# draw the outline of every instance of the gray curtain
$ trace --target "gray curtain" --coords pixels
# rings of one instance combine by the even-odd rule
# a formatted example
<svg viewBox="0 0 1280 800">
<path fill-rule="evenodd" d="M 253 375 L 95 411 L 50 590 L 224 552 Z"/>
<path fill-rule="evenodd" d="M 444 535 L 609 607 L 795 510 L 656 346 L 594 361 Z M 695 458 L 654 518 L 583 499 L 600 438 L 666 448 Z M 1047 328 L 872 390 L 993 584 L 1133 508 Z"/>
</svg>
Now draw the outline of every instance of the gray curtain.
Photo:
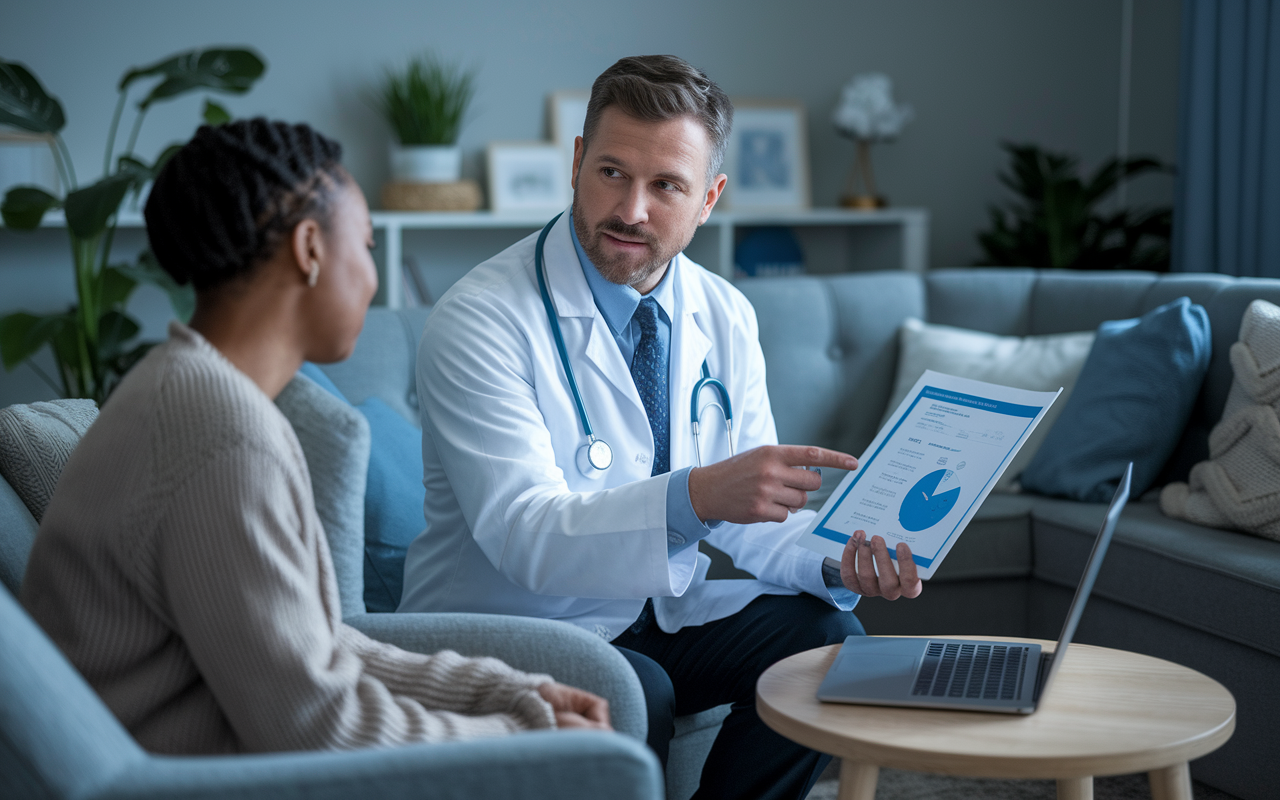
<svg viewBox="0 0 1280 800">
<path fill-rule="evenodd" d="M 1240 276 L 1280 277 L 1280 0 L 1184 0 L 1180 85 L 1178 183 L 1173 232 L 1173 270 L 1223 273 Z"/>
</svg>

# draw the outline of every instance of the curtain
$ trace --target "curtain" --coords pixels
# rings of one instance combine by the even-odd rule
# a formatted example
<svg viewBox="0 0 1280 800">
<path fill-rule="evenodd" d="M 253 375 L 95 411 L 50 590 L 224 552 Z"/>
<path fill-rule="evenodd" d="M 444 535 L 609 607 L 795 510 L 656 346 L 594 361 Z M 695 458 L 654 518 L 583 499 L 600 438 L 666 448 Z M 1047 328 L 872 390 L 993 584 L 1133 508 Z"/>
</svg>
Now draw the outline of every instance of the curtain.
<svg viewBox="0 0 1280 800">
<path fill-rule="evenodd" d="M 1173 270 L 1223 273 L 1240 276 L 1280 277 L 1280 0 L 1184 0 L 1180 82 L 1178 176 L 1173 235 Z"/>
</svg>

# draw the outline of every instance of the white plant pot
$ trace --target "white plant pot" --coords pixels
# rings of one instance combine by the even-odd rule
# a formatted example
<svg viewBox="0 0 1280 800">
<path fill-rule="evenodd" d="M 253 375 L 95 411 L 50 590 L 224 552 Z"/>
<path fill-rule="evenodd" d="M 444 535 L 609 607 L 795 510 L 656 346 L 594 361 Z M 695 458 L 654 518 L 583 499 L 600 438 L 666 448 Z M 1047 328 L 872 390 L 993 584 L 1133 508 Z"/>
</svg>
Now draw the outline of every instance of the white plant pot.
<svg viewBox="0 0 1280 800">
<path fill-rule="evenodd" d="M 393 144 L 390 148 L 391 169 L 394 180 L 404 182 L 431 183 L 445 183 L 458 181 L 461 173 L 461 149 L 455 145 L 438 145 L 404 146 Z"/>
</svg>

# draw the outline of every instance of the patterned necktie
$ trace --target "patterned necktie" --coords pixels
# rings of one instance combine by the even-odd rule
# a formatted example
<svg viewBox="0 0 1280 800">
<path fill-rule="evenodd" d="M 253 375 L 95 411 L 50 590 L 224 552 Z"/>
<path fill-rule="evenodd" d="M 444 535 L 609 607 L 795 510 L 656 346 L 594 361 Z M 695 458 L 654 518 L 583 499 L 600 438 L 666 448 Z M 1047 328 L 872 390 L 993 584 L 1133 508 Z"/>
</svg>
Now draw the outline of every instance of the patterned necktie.
<svg viewBox="0 0 1280 800">
<path fill-rule="evenodd" d="M 654 455 L 651 476 L 670 472 L 669 436 L 668 355 L 658 338 L 657 331 L 657 302 L 651 297 L 645 297 L 640 303 L 633 317 L 640 325 L 641 335 L 633 355 L 631 373 L 649 420 L 654 441 Z"/>
</svg>

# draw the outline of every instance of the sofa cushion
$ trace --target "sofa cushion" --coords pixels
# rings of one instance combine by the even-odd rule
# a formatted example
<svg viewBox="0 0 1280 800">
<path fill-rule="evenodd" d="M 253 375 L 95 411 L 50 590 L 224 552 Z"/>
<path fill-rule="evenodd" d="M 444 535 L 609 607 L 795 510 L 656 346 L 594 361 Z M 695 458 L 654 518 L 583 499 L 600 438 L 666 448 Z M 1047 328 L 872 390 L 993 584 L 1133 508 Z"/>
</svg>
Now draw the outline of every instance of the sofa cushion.
<svg viewBox="0 0 1280 800">
<path fill-rule="evenodd" d="M 1099 596 L 1280 656 L 1280 585 L 1280 543 L 1165 518 L 1155 502 L 1134 502 L 1125 509 L 1094 590 Z M 1031 509 L 1036 578 L 1070 589 L 1076 586 L 1108 506 L 1035 497 Z"/>
<path fill-rule="evenodd" d="M 1211 357 L 1208 312 L 1183 297 L 1136 318 L 1103 323 L 1072 395 L 1054 428 L 1050 430 L 1041 449 L 1022 475 L 1023 489 L 1090 502 L 1109 501 L 1128 462 L 1133 461 L 1133 495 L 1141 495 L 1155 480 L 1176 445 L 1196 399 Z"/>
<path fill-rule="evenodd" d="M 91 400 L 72 399 L 32 403 L 28 405 L 14 405 L 0 410 L 0 472 L 21 498 L 37 522 L 42 518 L 68 458 L 98 414 L 97 405 Z"/>
<path fill-rule="evenodd" d="M 370 429 L 363 416 L 305 375 L 297 375 L 276 398 L 276 404 L 294 428 L 308 465 L 316 508 L 325 530 L 333 562 L 344 616 L 364 612 L 362 562 L 364 539 L 364 507 L 366 479 L 370 455 Z"/>
<path fill-rule="evenodd" d="M 371 396 L 354 408 L 368 421 L 371 442 L 366 482 L 361 485 L 363 508 L 363 553 L 359 561 L 363 575 L 363 597 L 361 609 L 373 612 L 394 612 L 399 604 L 403 583 L 403 566 L 408 545 L 424 528 L 423 507 L 425 499 L 420 431 L 376 396 Z M 342 403 L 346 402 L 345 396 L 317 365 L 306 363 L 300 371 Z"/>
<path fill-rule="evenodd" d="M 395 612 L 402 595 L 405 556 L 409 545 L 425 528 L 423 507 L 425 500 L 421 433 L 375 396 L 358 405 L 358 409 L 368 420 L 374 444 L 370 458 L 365 503 L 364 603 L 369 612 Z"/>
</svg>

